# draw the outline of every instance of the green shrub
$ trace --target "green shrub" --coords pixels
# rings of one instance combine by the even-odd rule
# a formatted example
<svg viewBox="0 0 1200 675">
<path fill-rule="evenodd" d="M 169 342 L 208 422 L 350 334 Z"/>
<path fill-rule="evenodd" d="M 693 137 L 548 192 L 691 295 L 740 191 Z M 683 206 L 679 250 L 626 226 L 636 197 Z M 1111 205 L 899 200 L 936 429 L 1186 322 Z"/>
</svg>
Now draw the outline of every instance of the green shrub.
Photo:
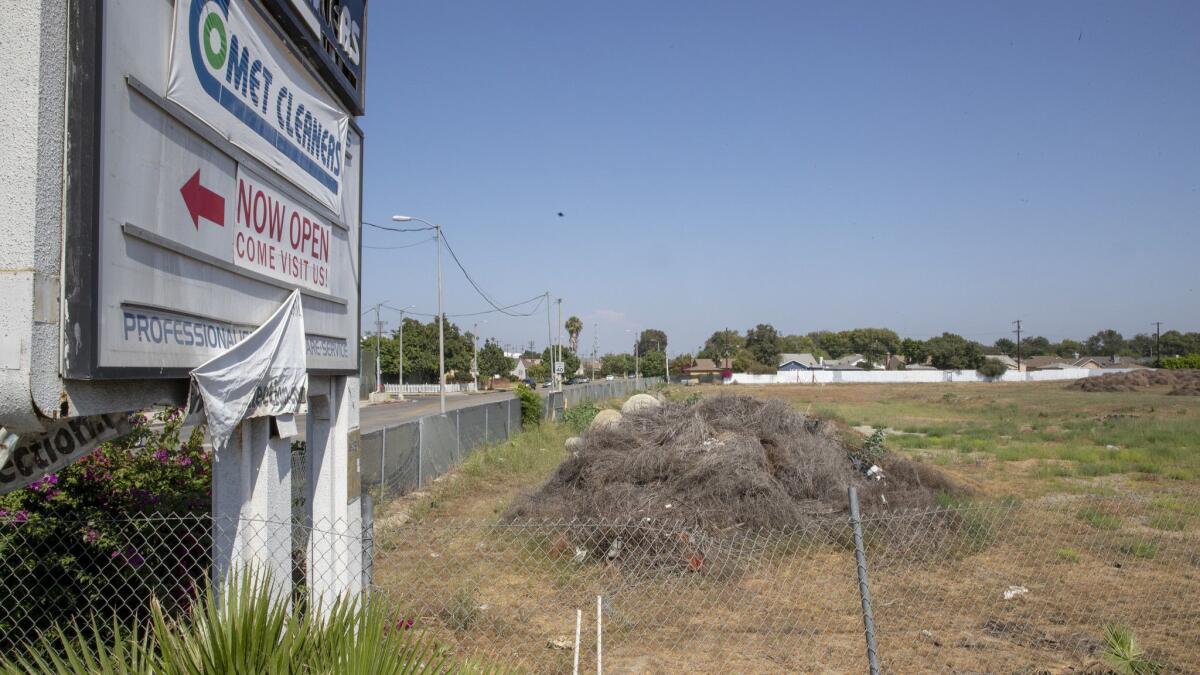
<svg viewBox="0 0 1200 675">
<path fill-rule="evenodd" d="M 196 428 L 187 440 L 181 440 L 182 411 L 172 409 L 132 419 L 132 433 L 103 445 L 79 461 L 20 490 L 0 497 L 0 588 L 38 589 L 36 593 L 12 594 L 13 604 L 0 614 L 0 653 L 11 646 L 10 640 L 48 628 L 91 607 L 101 605 L 115 587 L 130 590 L 118 611 L 121 624 L 145 616 L 151 595 L 175 599 L 177 605 L 185 605 L 209 570 L 211 537 L 206 517 L 187 517 L 183 514 L 209 512 L 211 497 L 211 457 L 202 446 L 203 428 Z M 170 550 L 160 548 L 171 541 Z"/>
<path fill-rule="evenodd" d="M 563 415 L 563 421 L 570 429 L 576 433 L 581 433 L 587 428 L 600 410 L 592 402 L 586 402 L 567 409 Z"/>
<path fill-rule="evenodd" d="M 871 464 L 879 464 L 887 453 L 885 445 L 885 432 L 881 429 L 876 429 L 864 442 L 860 452 L 861 458 L 867 461 Z"/>
<path fill-rule="evenodd" d="M 542 397 L 527 386 L 522 384 L 516 388 L 516 393 L 521 405 L 521 416 L 523 428 L 531 428 L 540 425 L 542 418 L 544 408 L 543 406 Z"/>
<path fill-rule="evenodd" d="M 1152 559 L 1156 557 L 1158 552 L 1158 547 L 1155 543 L 1146 541 L 1136 540 L 1123 543 L 1119 546 L 1119 550 L 1124 554 L 1132 557 L 1144 559 Z"/>
<path fill-rule="evenodd" d="M 1005 374 L 1007 367 L 1004 363 L 993 359 L 987 359 L 977 368 L 977 372 L 986 377 L 999 377 Z"/>
<path fill-rule="evenodd" d="M 1059 559 L 1067 562 L 1076 563 L 1080 561 L 1081 556 L 1076 550 L 1069 548 L 1061 548 L 1056 551 L 1056 555 Z"/>
<path fill-rule="evenodd" d="M 1168 369 L 1200 369 L 1200 354 L 1189 354 L 1184 356 L 1169 357 L 1161 359 L 1161 367 Z"/>
<path fill-rule="evenodd" d="M 1104 530 L 1118 530 L 1121 526 L 1121 521 L 1119 517 L 1105 512 L 1093 507 L 1084 507 L 1078 511 L 1077 517 L 1087 523 L 1094 528 Z"/>
</svg>

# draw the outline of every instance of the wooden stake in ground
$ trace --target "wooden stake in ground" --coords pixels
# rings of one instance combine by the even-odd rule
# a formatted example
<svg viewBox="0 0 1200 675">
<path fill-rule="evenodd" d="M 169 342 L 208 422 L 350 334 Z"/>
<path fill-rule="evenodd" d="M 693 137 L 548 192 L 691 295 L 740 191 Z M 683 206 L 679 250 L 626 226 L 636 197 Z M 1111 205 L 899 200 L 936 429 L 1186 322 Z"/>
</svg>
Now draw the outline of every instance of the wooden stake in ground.
<svg viewBox="0 0 1200 675">
<path fill-rule="evenodd" d="M 582 610 L 577 608 L 576 625 L 573 660 L 573 675 L 579 675 L 579 656 L 581 632 Z"/>
<path fill-rule="evenodd" d="M 597 675 L 602 675 L 602 596 L 597 596 L 596 623 L 596 653 Z"/>
</svg>

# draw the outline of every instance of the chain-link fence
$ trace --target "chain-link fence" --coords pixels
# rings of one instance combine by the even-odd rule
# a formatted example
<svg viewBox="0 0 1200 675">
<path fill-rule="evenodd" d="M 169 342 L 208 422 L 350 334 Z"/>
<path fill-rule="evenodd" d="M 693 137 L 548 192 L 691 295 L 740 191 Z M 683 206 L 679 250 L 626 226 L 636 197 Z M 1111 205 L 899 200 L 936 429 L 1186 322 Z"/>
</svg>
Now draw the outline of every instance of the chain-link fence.
<svg viewBox="0 0 1200 675">
<path fill-rule="evenodd" d="M 600 380 L 580 385 L 575 385 L 564 388 L 563 397 L 566 407 L 572 407 L 581 403 L 592 401 L 601 401 L 618 398 L 624 398 L 640 391 L 644 391 L 657 385 L 663 383 L 663 378 L 644 378 L 626 379 Z"/>
<path fill-rule="evenodd" d="M 483 403 L 421 418 L 363 434 L 361 466 L 363 487 L 370 491 L 378 504 L 413 491 L 442 475 L 464 459 L 474 448 L 503 441 L 522 429 L 520 401 L 514 398 L 502 401 Z M 551 420 L 560 419 L 565 408 L 589 401 L 600 401 L 624 397 L 656 385 L 662 378 L 637 379 L 605 381 L 568 387 L 562 392 L 543 393 L 543 418 Z"/>
<path fill-rule="evenodd" d="M 597 656 L 597 601 L 603 626 L 602 656 L 609 672 L 865 672 L 868 664 L 852 523 L 844 513 L 815 513 L 804 525 L 782 530 L 710 532 L 687 524 L 644 521 L 629 523 L 534 522 L 380 521 L 373 532 L 321 525 L 303 526 L 305 545 L 292 544 L 282 557 L 300 590 L 322 575 L 355 574 L 343 557 L 359 545 L 369 552 L 370 587 L 416 627 L 431 633 L 461 658 L 537 672 L 570 672 L 577 610 L 583 610 L 581 661 L 591 671 Z M 1200 514 L 1194 494 L 1154 498 L 1074 498 L 957 506 L 917 512 L 865 516 L 861 522 L 879 659 L 885 672 L 1056 672 L 1097 668 L 1104 658 L 1103 631 L 1108 623 L 1128 626 L 1163 672 L 1200 672 Z M 292 524 L 213 523 L 207 516 L 144 516 L 109 522 L 17 521 L 10 516 L 0 519 L 0 652 L 21 645 L 44 629 L 95 613 L 137 621 L 154 595 L 175 613 L 187 608 L 193 593 L 209 582 L 211 541 L 222 528 L 238 528 L 243 558 L 279 560 L 279 532 L 296 532 Z"/>
</svg>

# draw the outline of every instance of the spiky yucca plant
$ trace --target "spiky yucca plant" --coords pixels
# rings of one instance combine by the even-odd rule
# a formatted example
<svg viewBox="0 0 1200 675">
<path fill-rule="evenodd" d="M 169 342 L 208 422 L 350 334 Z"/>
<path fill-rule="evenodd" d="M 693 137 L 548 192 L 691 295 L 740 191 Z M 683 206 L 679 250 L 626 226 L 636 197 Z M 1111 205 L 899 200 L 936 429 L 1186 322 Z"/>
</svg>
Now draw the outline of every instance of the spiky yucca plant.
<svg viewBox="0 0 1200 675">
<path fill-rule="evenodd" d="M 1118 624 L 1109 624 L 1104 627 L 1104 644 L 1103 655 L 1106 662 L 1117 672 L 1123 675 L 1156 675 L 1161 672 L 1162 666 L 1148 658 L 1137 643 L 1132 631 L 1129 627 Z"/>
<path fill-rule="evenodd" d="M 238 574 L 218 591 L 208 590 L 185 618 L 171 619 L 158 602 L 152 603 L 149 629 L 124 629 L 115 623 L 110 632 L 93 623 L 71 631 L 57 630 L 43 636 L 38 644 L 21 654 L 0 657 L 0 674 L 64 673 L 68 675 L 178 675 L 323 674 L 376 675 L 452 672 L 446 652 L 404 620 L 397 622 L 378 596 L 338 598 L 328 610 L 298 611 L 268 575 Z"/>
</svg>

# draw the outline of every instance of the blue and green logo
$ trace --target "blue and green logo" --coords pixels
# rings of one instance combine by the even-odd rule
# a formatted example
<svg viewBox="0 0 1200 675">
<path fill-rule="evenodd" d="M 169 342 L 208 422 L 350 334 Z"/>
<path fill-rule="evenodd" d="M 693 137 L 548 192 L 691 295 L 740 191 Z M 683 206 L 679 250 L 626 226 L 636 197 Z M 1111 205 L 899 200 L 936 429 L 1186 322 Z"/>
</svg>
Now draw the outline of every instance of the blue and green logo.
<svg viewBox="0 0 1200 675">
<path fill-rule="evenodd" d="M 340 135 L 327 128 L 310 107 L 305 107 L 305 94 L 290 83 L 282 72 L 276 87 L 275 64 L 269 55 L 260 55 L 251 50 L 260 42 L 237 34 L 237 22 L 230 23 L 230 5 L 235 0 L 191 0 L 188 18 L 189 45 L 193 66 L 201 88 L 218 104 L 333 193 L 338 195 L 343 146 Z"/>
</svg>

